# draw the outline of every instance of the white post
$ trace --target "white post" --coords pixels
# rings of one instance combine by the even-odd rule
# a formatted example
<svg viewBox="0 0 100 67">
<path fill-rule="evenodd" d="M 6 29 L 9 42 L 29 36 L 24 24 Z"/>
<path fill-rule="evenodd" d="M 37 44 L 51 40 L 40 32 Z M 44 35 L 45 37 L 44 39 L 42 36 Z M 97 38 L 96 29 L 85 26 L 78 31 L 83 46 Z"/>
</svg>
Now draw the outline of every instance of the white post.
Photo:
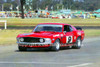
<svg viewBox="0 0 100 67">
<path fill-rule="evenodd" d="M 19 6 L 16 7 L 18 14 L 19 17 Z"/>
<path fill-rule="evenodd" d="M 4 22 L 4 28 L 7 29 L 7 21 L 5 20 L 0 20 L 0 22 Z"/>
<path fill-rule="evenodd" d="M 7 29 L 7 21 L 5 21 L 5 29 Z"/>
<path fill-rule="evenodd" d="M 84 13 L 84 19 L 86 19 L 86 15 Z"/>
</svg>

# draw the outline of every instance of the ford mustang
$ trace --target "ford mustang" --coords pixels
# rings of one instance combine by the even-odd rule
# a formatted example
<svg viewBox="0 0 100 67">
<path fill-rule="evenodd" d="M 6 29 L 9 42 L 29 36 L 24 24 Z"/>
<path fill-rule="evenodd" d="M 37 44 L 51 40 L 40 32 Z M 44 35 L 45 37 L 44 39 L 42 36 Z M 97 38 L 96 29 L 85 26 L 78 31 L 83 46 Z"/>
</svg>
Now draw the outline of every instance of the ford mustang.
<svg viewBox="0 0 100 67">
<path fill-rule="evenodd" d="M 62 23 L 43 23 L 39 24 L 35 27 L 31 33 L 29 33 L 19 34 L 17 37 L 17 42 L 19 51 L 26 51 L 28 47 L 29 48 L 47 48 L 51 50 L 58 51 L 60 51 L 58 50 L 62 47 L 67 47 L 80 49 L 82 45 L 82 41 L 84 40 L 84 31 L 79 27 L 75 27 L 71 25 Z"/>
</svg>

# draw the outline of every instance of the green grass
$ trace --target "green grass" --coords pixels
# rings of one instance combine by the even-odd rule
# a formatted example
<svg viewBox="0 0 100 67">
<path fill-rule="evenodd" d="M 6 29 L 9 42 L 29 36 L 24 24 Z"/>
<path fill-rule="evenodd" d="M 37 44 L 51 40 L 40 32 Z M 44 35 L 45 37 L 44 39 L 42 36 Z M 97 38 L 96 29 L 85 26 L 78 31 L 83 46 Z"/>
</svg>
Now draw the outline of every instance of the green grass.
<svg viewBox="0 0 100 67">
<path fill-rule="evenodd" d="M 12 45 L 16 44 L 16 36 L 19 34 L 28 33 L 32 31 L 33 30 L 28 29 L 26 30 L 0 30 L 0 45 Z M 100 30 L 96 30 L 93 29 L 89 30 L 84 30 L 85 32 L 85 37 L 95 37 L 100 36 Z"/>
<path fill-rule="evenodd" d="M 1 30 L 0 33 L 0 45 L 9 45 L 16 44 L 16 38 L 18 34 L 27 33 L 31 32 L 31 30 Z"/>
<path fill-rule="evenodd" d="M 100 29 L 87 29 L 89 30 L 84 30 L 85 32 L 85 37 L 95 37 L 100 36 Z"/>
<path fill-rule="evenodd" d="M 16 18 L 6 19 L 0 18 L 0 20 L 7 20 L 7 25 L 10 26 L 34 26 L 40 23 L 44 23 L 53 22 L 51 23 L 56 22 L 65 23 L 70 24 L 76 26 L 100 26 L 100 19 L 44 19 L 46 18 L 40 19 L 24 19 Z M 3 26 L 3 23 L 0 23 L 0 26 Z"/>
</svg>

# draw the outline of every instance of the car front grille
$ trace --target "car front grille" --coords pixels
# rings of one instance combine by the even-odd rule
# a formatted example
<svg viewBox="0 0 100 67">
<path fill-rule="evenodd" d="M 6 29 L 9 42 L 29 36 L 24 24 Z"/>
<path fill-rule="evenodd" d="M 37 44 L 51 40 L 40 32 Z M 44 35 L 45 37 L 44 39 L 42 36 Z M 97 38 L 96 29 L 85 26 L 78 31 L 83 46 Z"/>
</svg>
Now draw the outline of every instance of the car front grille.
<svg viewBox="0 0 100 67">
<path fill-rule="evenodd" d="M 24 37 L 24 42 L 36 43 L 40 43 L 40 38 L 28 37 Z"/>
</svg>

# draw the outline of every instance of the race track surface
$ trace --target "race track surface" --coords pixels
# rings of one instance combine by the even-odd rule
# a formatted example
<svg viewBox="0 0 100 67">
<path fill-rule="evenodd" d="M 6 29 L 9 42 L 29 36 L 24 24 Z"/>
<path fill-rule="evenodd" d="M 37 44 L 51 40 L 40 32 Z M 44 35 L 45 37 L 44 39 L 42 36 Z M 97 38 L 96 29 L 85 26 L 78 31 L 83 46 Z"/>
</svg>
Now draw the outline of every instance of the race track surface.
<svg viewBox="0 0 100 67">
<path fill-rule="evenodd" d="M 59 52 L 48 51 L 40 50 L 42 51 L 38 50 L 34 50 L 22 52 L 18 51 L 17 47 L 17 43 L 16 45 L 6 46 L 0 46 L 0 67 L 100 67 L 100 37 L 93 37 L 91 38 L 86 38 L 83 43 L 83 45 L 81 49 L 64 49 L 59 51 Z"/>
</svg>

